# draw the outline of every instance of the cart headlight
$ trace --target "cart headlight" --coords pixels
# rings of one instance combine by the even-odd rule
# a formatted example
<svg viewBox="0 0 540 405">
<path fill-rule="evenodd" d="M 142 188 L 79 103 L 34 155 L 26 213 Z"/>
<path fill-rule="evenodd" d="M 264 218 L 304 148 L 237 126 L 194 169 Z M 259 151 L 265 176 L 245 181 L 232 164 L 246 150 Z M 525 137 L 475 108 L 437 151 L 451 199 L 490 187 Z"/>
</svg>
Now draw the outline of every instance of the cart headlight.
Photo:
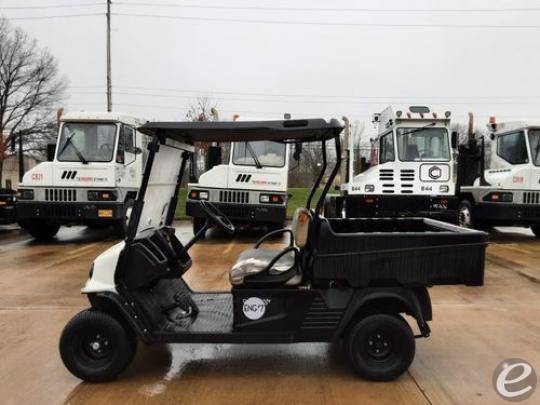
<svg viewBox="0 0 540 405">
<path fill-rule="evenodd" d="M 19 189 L 18 192 L 18 196 L 20 200 L 33 200 L 34 198 L 34 190 L 30 189 Z"/>
<path fill-rule="evenodd" d="M 484 196 L 483 200 L 487 202 L 502 202 L 511 203 L 513 200 L 513 194 L 510 192 L 492 192 Z"/>
<path fill-rule="evenodd" d="M 447 185 L 440 185 L 439 187 L 439 191 L 444 193 L 449 192 L 449 186 Z"/>
<path fill-rule="evenodd" d="M 117 195 L 115 191 L 103 190 L 88 190 L 87 195 L 88 201 L 116 201 L 117 199 Z"/>
<path fill-rule="evenodd" d="M 368 192 L 374 192 L 375 190 L 375 186 L 371 184 L 367 184 L 366 186 L 365 184 L 365 191 Z"/>
<path fill-rule="evenodd" d="M 283 204 L 284 200 L 284 196 L 279 194 L 261 194 L 259 200 L 262 203 L 279 204 Z"/>
<path fill-rule="evenodd" d="M 191 199 L 198 200 L 208 200 L 209 198 L 209 192 L 205 190 L 192 190 L 189 195 L 190 200 Z"/>
</svg>

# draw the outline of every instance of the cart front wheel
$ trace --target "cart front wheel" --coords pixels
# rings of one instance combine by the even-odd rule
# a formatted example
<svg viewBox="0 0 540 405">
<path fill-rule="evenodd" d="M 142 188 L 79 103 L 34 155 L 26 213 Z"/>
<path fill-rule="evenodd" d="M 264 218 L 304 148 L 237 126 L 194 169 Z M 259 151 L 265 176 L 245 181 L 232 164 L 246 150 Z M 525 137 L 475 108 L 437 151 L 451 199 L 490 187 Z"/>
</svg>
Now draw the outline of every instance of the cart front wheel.
<svg viewBox="0 0 540 405">
<path fill-rule="evenodd" d="M 389 381 L 398 377 L 407 370 L 413 360 L 415 352 L 415 342 L 413 332 L 405 320 L 399 315 L 378 314 L 368 316 L 362 319 L 353 327 L 348 336 L 346 344 L 347 353 L 354 370 L 363 378 L 375 381 Z"/>
<path fill-rule="evenodd" d="M 136 353 L 137 343 L 136 337 L 131 331 L 127 331 L 115 318 L 103 312 L 94 310 L 85 310 L 76 315 L 66 326 L 62 333 L 59 346 L 61 357 L 67 369 L 75 376 L 85 381 L 100 382 L 112 380 L 128 366 Z"/>
</svg>

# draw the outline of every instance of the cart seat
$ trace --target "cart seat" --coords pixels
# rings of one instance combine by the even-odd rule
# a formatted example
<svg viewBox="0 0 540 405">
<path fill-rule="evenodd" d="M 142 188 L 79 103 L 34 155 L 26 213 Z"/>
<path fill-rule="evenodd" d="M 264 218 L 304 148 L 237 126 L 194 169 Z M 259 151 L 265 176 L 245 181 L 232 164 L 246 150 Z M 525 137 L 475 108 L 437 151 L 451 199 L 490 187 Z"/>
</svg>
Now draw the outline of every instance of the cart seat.
<svg viewBox="0 0 540 405">
<path fill-rule="evenodd" d="M 230 271 L 230 280 L 232 285 L 240 285 L 245 284 L 244 277 L 262 273 L 269 266 L 272 261 L 280 252 L 272 249 L 259 248 L 246 250 L 240 255 L 237 261 Z M 283 284 L 288 285 L 298 285 L 301 281 L 302 277 L 300 271 L 292 271 L 295 266 L 295 252 L 290 251 L 277 260 L 268 271 L 269 283 L 274 276 L 284 276 L 286 272 L 291 271 Z"/>
<path fill-rule="evenodd" d="M 307 233 L 311 215 L 307 209 L 303 208 L 298 208 L 295 212 L 290 229 L 284 229 L 272 232 L 266 235 L 256 244 L 255 248 L 242 252 L 231 270 L 229 276 L 232 285 L 244 285 L 254 283 L 265 283 L 270 284 L 274 283 L 292 286 L 302 283 L 302 273 L 298 261 L 298 257 L 300 253 L 299 248 L 304 247 L 307 241 Z M 291 239 L 288 247 L 281 249 L 269 249 L 258 247 L 270 236 L 286 232 L 290 233 Z"/>
</svg>

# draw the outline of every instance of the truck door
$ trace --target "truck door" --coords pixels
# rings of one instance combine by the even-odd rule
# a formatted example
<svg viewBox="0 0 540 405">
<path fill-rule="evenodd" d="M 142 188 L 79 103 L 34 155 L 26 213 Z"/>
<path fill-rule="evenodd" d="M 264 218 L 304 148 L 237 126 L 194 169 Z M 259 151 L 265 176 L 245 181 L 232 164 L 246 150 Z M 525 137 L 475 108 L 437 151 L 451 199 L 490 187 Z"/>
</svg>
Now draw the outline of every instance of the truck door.
<svg viewBox="0 0 540 405">
<path fill-rule="evenodd" d="M 117 166 L 117 178 L 119 186 L 122 187 L 136 188 L 139 186 L 140 178 L 140 170 L 139 165 L 135 164 L 137 157 L 137 153 L 135 134 L 135 129 L 125 124 L 121 125 L 119 138 L 116 158 Z"/>
<path fill-rule="evenodd" d="M 527 144 L 524 131 L 520 131 L 497 136 L 497 141 L 496 150 L 497 158 L 503 160 L 498 162 L 497 167 L 492 167 L 493 170 L 489 170 L 490 178 L 487 180 L 495 186 L 509 189 L 513 188 L 518 189 L 528 189 L 531 185 L 531 166 L 527 149 Z"/>
<path fill-rule="evenodd" d="M 530 168 L 530 189 L 536 190 L 540 189 L 540 129 L 536 128 L 532 128 L 528 130 L 528 138 L 532 164 Z"/>
</svg>

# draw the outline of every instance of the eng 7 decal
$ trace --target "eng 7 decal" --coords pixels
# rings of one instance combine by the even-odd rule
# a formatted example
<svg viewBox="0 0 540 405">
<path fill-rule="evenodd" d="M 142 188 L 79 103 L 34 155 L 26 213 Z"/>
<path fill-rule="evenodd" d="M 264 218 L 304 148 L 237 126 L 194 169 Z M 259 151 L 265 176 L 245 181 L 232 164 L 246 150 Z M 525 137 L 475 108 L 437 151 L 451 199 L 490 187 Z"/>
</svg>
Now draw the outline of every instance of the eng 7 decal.
<svg viewBox="0 0 540 405">
<path fill-rule="evenodd" d="M 266 311 L 266 306 L 270 303 L 270 299 L 263 299 L 256 297 L 251 297 L 243 300 L 243 312 L 246 317 L 251 320 L 257 320 L 263 317 Z"/>
</svg>

